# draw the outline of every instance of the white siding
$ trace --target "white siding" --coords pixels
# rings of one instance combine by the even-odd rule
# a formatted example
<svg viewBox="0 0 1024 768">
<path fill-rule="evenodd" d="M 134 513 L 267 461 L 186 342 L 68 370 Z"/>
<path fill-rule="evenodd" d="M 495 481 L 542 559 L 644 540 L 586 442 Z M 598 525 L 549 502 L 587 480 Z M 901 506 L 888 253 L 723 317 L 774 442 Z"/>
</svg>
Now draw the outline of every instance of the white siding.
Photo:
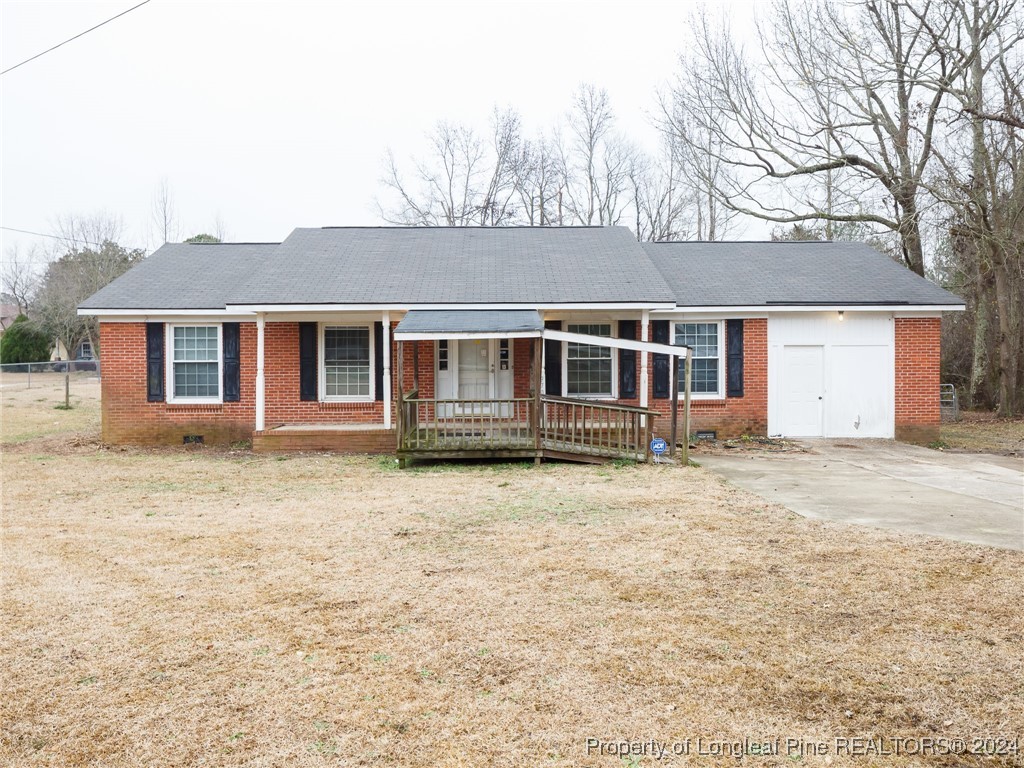
<svg viewBox="0 0 1024 768">
<path fill-rule="evenodd" d="M 812 387 L 819 386 L 822 405 L 819 435 L 829 437 L 893 437 L 894 431 L 894 328 L 891 313 L 847 312 L 840 321 L 838 312 L 798 313 L 773 315 L 768 320 L 769 435 L 809 436 L 808 431 L 815 431 L 808 416 Z M 801 354 L 787 353 L 787 348 L 820 348 L 822 374 L 820 383 L 808 381 L 806 376 L 787 362 L 814 357 L 814 353 Z M 788 424 L 800 413 L 800 424 Z"/>
</svg>

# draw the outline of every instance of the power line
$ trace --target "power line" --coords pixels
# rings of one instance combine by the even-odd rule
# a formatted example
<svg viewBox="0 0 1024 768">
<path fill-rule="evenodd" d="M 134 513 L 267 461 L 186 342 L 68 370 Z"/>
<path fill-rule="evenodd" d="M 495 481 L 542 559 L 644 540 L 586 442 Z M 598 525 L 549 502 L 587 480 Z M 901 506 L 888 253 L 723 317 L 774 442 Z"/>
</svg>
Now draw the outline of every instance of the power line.
<svg viewBox="0 0 1024 768">
<path fill-rule="evenodd" d="M 0 230 L 2 230 L 31 235 L 59 240 L 66 242 L 80 242 L 88 245 L 92 245 L 97 247 L 101 247 L 105 244 L 76 237 L 69 237 L 27 230 L 4 226 L 0 226 Z M 133 248 L 133 250 L 148 250 L 144 248 Z M 132 246 L 121 246 L 130 248 Z"/>
<path fill-rule="evenodd" d="M 150 2 L 152 0 L 143 0 L 143 2 L 116 15 L 60 43 L 0 72 L 1 76 L 64 45 L 119 18 L 136 9 Z"/>
</svg>

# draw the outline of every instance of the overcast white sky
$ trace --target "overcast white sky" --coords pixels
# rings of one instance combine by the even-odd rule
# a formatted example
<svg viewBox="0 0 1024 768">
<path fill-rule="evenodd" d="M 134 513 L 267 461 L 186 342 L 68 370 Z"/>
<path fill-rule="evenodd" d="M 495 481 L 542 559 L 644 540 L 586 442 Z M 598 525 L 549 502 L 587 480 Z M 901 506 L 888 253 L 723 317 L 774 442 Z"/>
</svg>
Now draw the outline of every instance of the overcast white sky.
<svg viewBox="0 0 1024 768">
<path fill-rule="evenodd" d="M 155 246 L 149 222 L 153 194 L 162 177 L 168 178 L 182 223 L 181 237 L 212 229 L 219 214 L 232 241 L 282 240 L 295 226 L 380 224 L 374 207 L 385 150 L 390 146 L 401 160 L 421 148 L 424 133 L 441 119 L 472 123 L 485 131 L 494 105 L 517 107 L 527 134 L 550 127 L 564 116 L 573 90 L 584 80 L 607 88 L 623 130 L 649 146 L 657 140 L 650 122 L 657 90 L 673 76 L 694 2 L 430 2 L 355 3 L 152 0 L 149 4 L 0 78 L 0 218 L 3 226 L 49 233 L 59 214 L 105 211 L 124 217 L 126 245 Z M 0 4 L 0 70 L 8 67 L 134 5 L 138 1 L 76 2 L 3 0 Z M 755 1 L 729 0 L 730 18 L 749 34 Z M 4 252 L 12 242 L 24 247 L 39 240 L 0 230 Z"/>
</svg>

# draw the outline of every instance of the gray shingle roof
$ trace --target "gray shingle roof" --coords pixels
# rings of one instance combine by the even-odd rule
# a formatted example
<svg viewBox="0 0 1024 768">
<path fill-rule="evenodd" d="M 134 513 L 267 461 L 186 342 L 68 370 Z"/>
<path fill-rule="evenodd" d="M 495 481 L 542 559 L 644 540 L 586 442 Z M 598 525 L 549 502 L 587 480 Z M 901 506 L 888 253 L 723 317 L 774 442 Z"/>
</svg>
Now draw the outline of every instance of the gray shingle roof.
<svg viewBox="0 0 1024 768">
<path fill-rule="evenodd" d="M 638 243 L 627 229 L 620 227 L 537 228 L 353 228 L 297 229 L 281 244 L 168 244 L 81 304 L 82 310 L 183 310 L 224 309 L 227 305 L 348 304 L 519 304 L 538 308 L 562 304 L 639 303 L 690 306 L 769 306 L 789 303 L 957 305 L 963 301 L 863 244 L 807 242 L 724 242 Z"/>
<path fill-rule="evenodd" d="M 536 310 L 409 310 L 395 329 L 396 336 L 403 334 L 481 333 L 538 332 L 544 328 L 540 313 Z"/>
<path fill-rule="evenodd" d="M 521 304 L 540 306 L 568 303 L 672 302 L 672 292 L 628 229 L 622 227 L 360 228 L 296 229 L 280 246 L 274 259 L 268 261 L 230 295 L 229 304 Z"/>
<path fill-rule="evenodd" d="M 643 248 L 673 289 L 678 306 L 769 306 L 781 304 L 861 304 L 958 305 L 963 303 L 960 298 L 924 279 L 865 244 L 849 242 L 704 242 L 644 243 Z"/>
<path fill-rule="evenodd" d="M 80 309 L 127 309 L 150 310 L 175 309 L 224 309 L 229 293 L 256 268 L 272 260 L 278 244 L 165 244 L 136 266 L 81 303 Z"/>
</svg>

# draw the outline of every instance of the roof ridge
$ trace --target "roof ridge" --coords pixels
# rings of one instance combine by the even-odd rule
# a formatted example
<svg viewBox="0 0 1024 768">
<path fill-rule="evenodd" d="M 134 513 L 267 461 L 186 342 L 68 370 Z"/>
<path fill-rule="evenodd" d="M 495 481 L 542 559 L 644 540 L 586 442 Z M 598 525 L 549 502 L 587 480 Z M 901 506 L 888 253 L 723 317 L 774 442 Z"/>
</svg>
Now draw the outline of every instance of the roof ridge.
<svg viewBox="0 0 1024 768">
<path fill-rule="evenodd" d="M 337 229 L 367 229 L 392 230 L 408 230 L 425 231 L 442 229 L 447 230 L 491 230 L 495 231 L 524 229 L 525 230 L 538 230 L 571 229 L 575 230 L 590 229 L 604 229 L 625 228 L 620 225 L 549 225 L 545 226 L 525 225 L 505 225 L 497 226 L 475 225 L 468 226 L 442 225 L 421 226 L 415 225 L 329 225 L 318 227 L 313 227 L 308 229 L 332 230 Z"/>
<path fill-rule="evenodd" d="M 748 244 L 771 245 L 794 245 L 805 244 L 810 245 L 833 244 L 868 244 L 864 241 L 807 240 L 778 241 L 774 240 L 733 240 L 723 241 L 701 240 L 662 240 L 658 241 L 643 241 L 642 245 L 677 245 L 682 244 L 727 245 Z"/>
</svg>

